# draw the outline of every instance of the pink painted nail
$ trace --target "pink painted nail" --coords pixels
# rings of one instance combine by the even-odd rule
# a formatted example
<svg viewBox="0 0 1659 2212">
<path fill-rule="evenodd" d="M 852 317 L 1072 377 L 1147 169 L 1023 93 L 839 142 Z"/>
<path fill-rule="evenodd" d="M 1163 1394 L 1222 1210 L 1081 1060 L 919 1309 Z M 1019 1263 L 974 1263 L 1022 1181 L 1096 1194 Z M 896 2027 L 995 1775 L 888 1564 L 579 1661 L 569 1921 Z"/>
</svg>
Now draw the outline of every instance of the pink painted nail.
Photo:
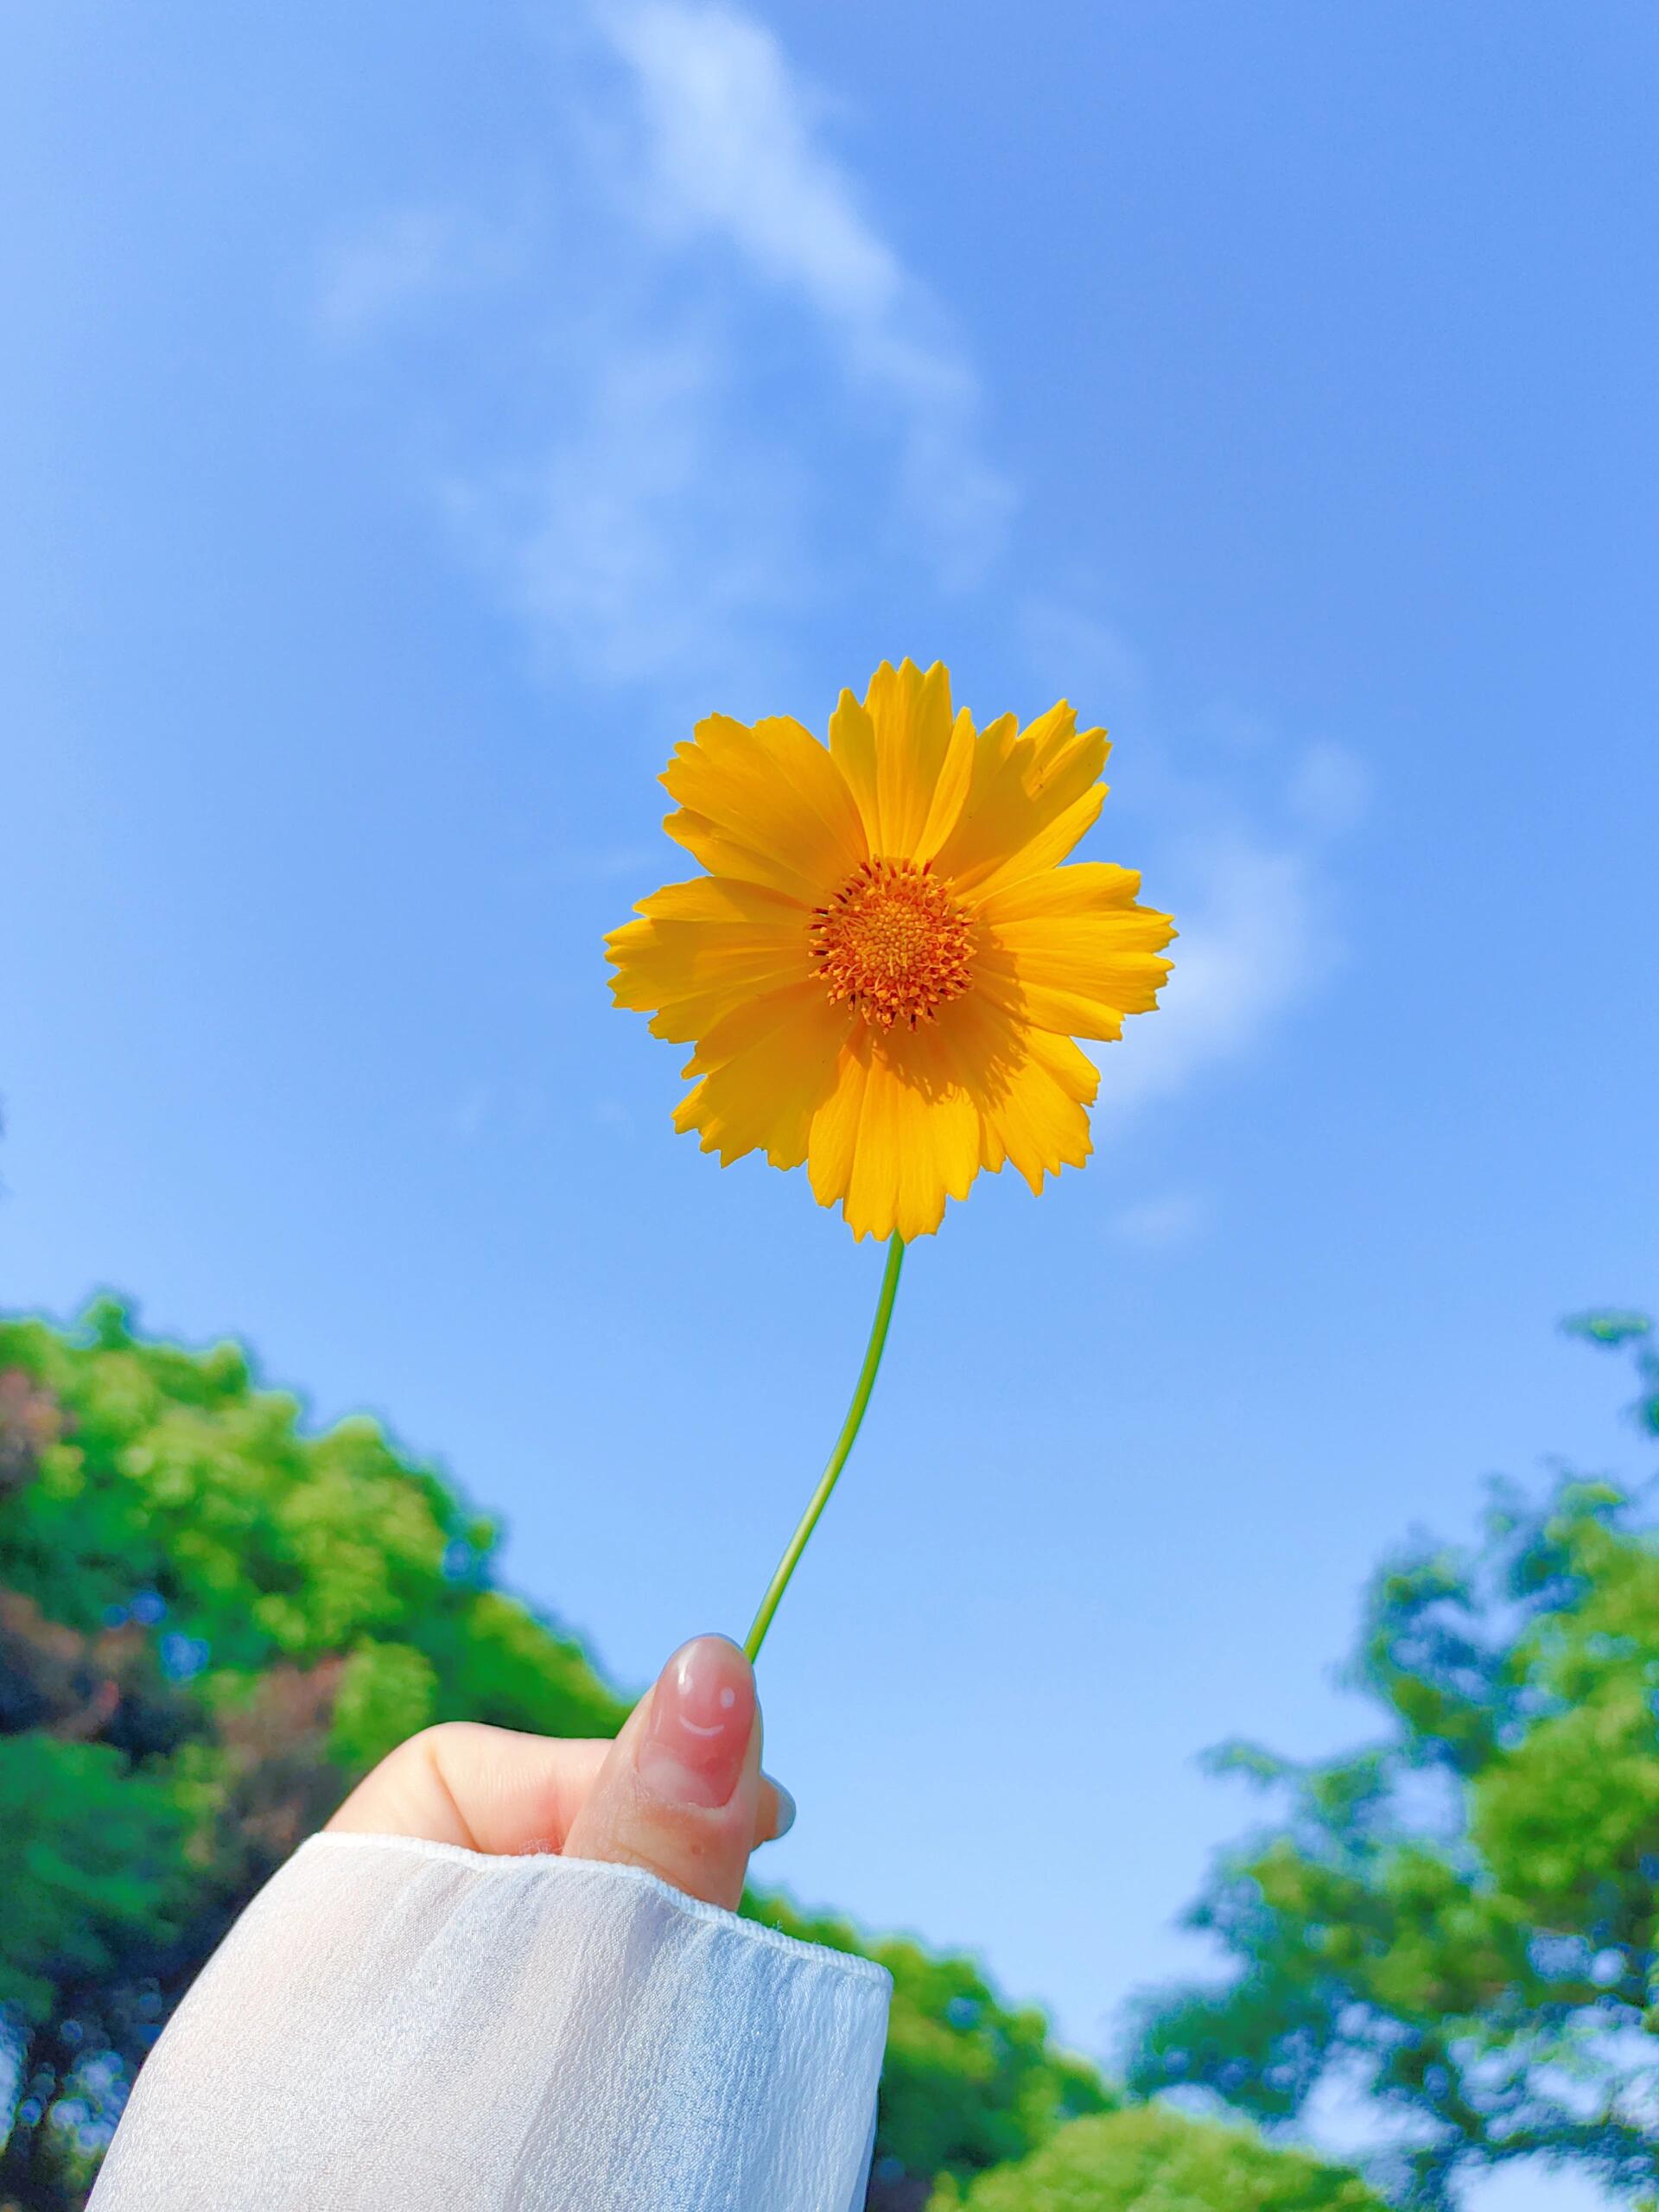
<svg viewBox="0 0 1659 2212">
<path fill-rule="evenodd" d="M 636 1759 L 636 1773 L 652 1796 L 708 1809 L 728 1804 L 738 1783 L 754 1723 L 756 1706 L 753 1672 L 739 1648 L 723 1637 L 704 1636 L 687 1643 L 668 1662 L 652 1691 L 650 1711 Z"/>
</svg>

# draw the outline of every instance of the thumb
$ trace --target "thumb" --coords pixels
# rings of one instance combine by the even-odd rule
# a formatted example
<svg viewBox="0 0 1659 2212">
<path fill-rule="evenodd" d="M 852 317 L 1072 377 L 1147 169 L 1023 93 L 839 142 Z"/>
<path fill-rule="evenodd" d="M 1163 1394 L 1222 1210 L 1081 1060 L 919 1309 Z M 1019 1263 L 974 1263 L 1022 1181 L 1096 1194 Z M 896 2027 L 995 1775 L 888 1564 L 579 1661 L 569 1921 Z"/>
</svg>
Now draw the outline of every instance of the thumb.
<svg viewBox="0 0 1659 2212">
<path fill-rule="evenodd" d="M 757 1823 L 761 1732 L 753 1670 L 739 1648 L 722 1637 L 705 1636 L 683 1645 L 624 1726 L 565 1838 L 564 1856 L 641 1866 L 693 1897 L 731 1909 L 739 1904 Z"/>
</svg>

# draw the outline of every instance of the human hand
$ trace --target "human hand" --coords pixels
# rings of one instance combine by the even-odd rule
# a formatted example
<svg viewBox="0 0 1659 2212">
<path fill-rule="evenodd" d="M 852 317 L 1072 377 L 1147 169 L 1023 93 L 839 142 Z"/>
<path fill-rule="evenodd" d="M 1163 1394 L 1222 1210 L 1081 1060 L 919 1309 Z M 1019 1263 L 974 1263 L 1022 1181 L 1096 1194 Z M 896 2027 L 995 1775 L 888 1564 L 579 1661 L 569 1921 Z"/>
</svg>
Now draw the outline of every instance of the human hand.
<svg viewBox="0 0 1659 2212">
<path fill-rule="evenodd" d="M 402 1835 L 455 1845 L 492 1855 L 542 1852 L 643 1867 L 690 1896 L 732 1910 L 740 1903 L 750 1851 L 786 1832 L 794 1817 L 793 1800 L 760 1771 L 761 1727 L 753 1671 L 741 1650 L 721 1636 L 696 1637 L 675 1654 L 614 1740 L 548 1738 L 475 1724 L 448 1722 L 423 1731 L 392 1751 L 355 1789 L 327 1824 L 329 1831 Z"/>
</svg>

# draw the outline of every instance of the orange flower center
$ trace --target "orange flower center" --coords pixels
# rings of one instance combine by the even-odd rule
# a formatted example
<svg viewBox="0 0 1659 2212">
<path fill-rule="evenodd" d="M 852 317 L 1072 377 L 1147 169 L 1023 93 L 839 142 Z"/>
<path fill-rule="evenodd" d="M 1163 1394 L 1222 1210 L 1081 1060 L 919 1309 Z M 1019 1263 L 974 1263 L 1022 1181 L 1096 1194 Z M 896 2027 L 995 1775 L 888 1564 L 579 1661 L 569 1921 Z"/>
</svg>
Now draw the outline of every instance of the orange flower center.
<svg viewBox="0 0 1659 2212">
<path fill-rule="evenodd" d="M 935 1019 L 938 1008 L 968 988 L 971 939 L 969 918 L 945 887 L 930 874 L 931 863 L 878 858 L 863 863 L 826 906 L 816 910 L 811 928 L 813 954 L 832 1001 L 846 1001 L 867 1020 L 886 1030 Z"/>
</svg>

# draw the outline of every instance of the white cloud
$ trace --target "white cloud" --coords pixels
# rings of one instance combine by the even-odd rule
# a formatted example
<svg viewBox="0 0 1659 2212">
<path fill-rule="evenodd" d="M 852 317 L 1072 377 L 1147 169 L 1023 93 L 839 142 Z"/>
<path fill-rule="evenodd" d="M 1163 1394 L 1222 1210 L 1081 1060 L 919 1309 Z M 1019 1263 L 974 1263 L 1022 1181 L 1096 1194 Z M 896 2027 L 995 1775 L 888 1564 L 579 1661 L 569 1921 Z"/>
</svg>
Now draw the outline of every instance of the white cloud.
<svg viewBox="0 0 1659 2212">
<path fill-rule="evenodd" d="M 690 334 L 651 336 L 612 328 L 601 350 L 571 377 L 563 432 L 532 457 L 452 480 L 447 497 L 452 518 L 528 627 L 540 656 L 556 666 L 573 663 L 606 684 L 648 684 L 699 692 L 765 674 L 766 618 L 785 616 L 806 589 L 795 464 L 789 453 L 734 429 L 726 416 L 726 374 L 717 340 Z"/>
<path fill-rule="evenodd" d="M 1173 856 L 1167 880 L 1190 886 L 1190 901 L 1174 900 L 1180 935 L 1173 952 L 1176 965 L 1154 1017 L 1126 1023 L 1122 1041 L 1099 1048 L 1102 1108 L 1121 1111 L 1185 1091 L 1197 1077 L 1256 1047 L 1273 1022 L 1327 976 L 1338 957 L 1316 856 L 1306 849 L 1268 845 L 1241 831 Z"/>
<path fill-rule="evenodd" d="M 894 253 L 859 210 L 850 180 L 817 142 L 811 99 L 793 74 L 775 37 L 755 19 L 725 5 L 695 5 L 695 0 L 621 0 L 594 10 L 599 28 L 637 80 L 655 213 L 665 228 L 721 232 L 767 276 L 798 289 L 827 320 L 856 328 L 879 329 L 899 308 L 908 282 Z"/>
<path fill-rule="evenodd" d="M 978 582 L 1000 550 L 1013 495 L 982 452 L 980 378 L 943 309 L 877 223 L 830 144 L 828 113 L 768 29 L 741 9 L 693 0 L 594 0 L 556 22 L 544 139 L 455 199 L 389 211 L 336 241 L 326 255 L 314 311 L 327 344 L 440 365 L 416 431 L 442 502 L 469 550 L 521 618 L 550 670 L 698 697 L 772 673 L 795 618 L 891 566 L 902 580 L 957 588 Z"/>
<path fill-rule="evenodd" d="M 1109 702 L 1126 705 L 1128 732 L 1113 761 L 1111 820 L 1123 826 L 1133 850 L 1104 832 L 1098 849 L 1142 868 L 1144 900 L 1174 913 L 1179 934 L 1156 1014 L 1127 1022 L 1122 1039 L 1097 1048 L 1103 1108 L 1115 1115 L 1182 1093 L 1217 1069 L 1255 1054 L 1271 1040 L 1294 1007 L 1315 993 L 1342 960 L 1330 849 L 1363 817 L 1371 782 L 1363 762 L 1331 740 L 1294 747 L 1268 717 L 1229 702 L 1184 715 L 1175 730 L 1162 725 L 1149 674 L 1095 594 L 1075 592 L 1033 596 L 1021 609 L 1021 632 L 1042 698 L 1065 688 L 1090 719 L 1115 720 Z"/>
<path fill-rule="evenodd" d="M 786 692 L 797 633 L 846 583 L 861 595 L 925 584 L 982 580 L 1002 543 L 1013 493 L 982 449 L 980 377 L 944 309 L 878 220 L 836 146 L 833 119 L 770 30 L 744 10 L 708 0 L 593 0 L 561 17 L 544 142 L 509 149 L 494 188 L 390 214 L 336 248 L 323 275 L 318 324 L 331 344 L 404 340 L 416 327 L 442 372 L 411 409 L 429 480 L 471 556 L 518 617 L 550 674 L 651 690 L 671 727 L 689 705 L 762 712 Z M 1117 775 L 1149 834 L 1135 840 L 1151 899 L 1174 908 L 1182 932 L 1162 1009 L 1101 1054 L 1103 1103 L 1119 1110 L 1173 1095 L 1258 1048 L 1336 961 L 1328 849 L 1363 812 L 1370 778 L 1350 751 L 1326 740 L 1294 753 L 1267 717 L 1221 706 L 1186 719 L 1179 742 L 1155 731 L 1152 677 L 1098 591 L 1038 574 L 1008 613 L 982 601 L 987 626 L 1023 644 L 1045 700 L 1065 691 L 1088 717 L 1130 725 Z M 1160 1234 L 1152 1215 L 1120 1224 L 1130 1237 Z"/>
<path fill-rule="evenodd" d="M 595 11 L 600 28 L 636 86 L 641 207 L 669 240 L 712 237 L 732 250 L 756 276 L 801 302 L 822 324 L 852 382 L 891 410 L 899 442 L 901 480 L 909 520 L 925 533 L 945 582 L 976 582 L 1000 547 L 1012 489 L 980 453 L 976 422 L 981 397 L 978 376 L 949 331 L 942 310 L 862 209 L 853 180 L 823 145 L 821 105 L 794 73 L 775 36 L 754 18 L 732 7 L 677 0 L 619 0 Z"/>
<path fill-rule="evenodd" d="M 1020 612 L 1022 636 L 1042 700 L 1067 689 L 1086 717 L 1127 723 L 1109 772 L 1116 791 L 1098 850 L 1141 868 L 1144 901 L 1175 914 L 1174 966 L 1153 1016 L 1124 1023 L 1122 1040 L 1098 1047 L 1102 1109 L 1113 1116 L 1178 1095 L 1268 1045 L 1285 1019 L 1341 964 L 1331 847 L 1363 819 L 1371 792 L 1370 772 L 1354 753 L 1328 739 L 1294 747 L 1269 718 L 1233 702 L 1213 702 L 1172 723 L 1160 713 L 1148 670 L 1115 623 L 1107 591 L 1083 591 L 1074 576 L 1069 589 L 1027 598 Z"/>
</svg>

